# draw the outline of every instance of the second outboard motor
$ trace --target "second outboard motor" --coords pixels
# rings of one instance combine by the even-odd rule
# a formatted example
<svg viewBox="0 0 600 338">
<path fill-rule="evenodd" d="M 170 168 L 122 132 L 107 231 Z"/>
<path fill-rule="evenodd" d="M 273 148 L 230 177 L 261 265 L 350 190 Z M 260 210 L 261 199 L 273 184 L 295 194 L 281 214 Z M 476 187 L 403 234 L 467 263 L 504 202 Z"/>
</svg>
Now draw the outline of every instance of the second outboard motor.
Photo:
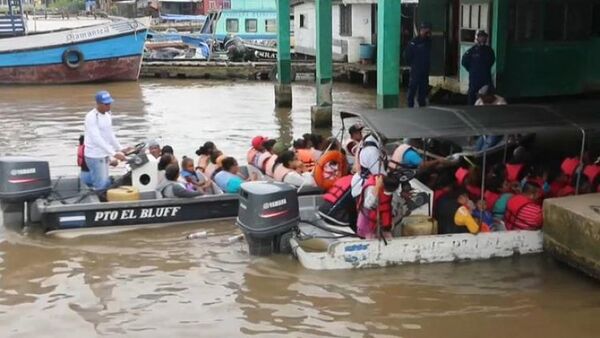
<svg viewBox="0 0 600 338">
<path fill-rule="evenodd" d="M 33 201 L 50 193 L 52 187 L 48 162 L 30 158 L 20 157 L 0 157 L 0 204 L 4 224 L 15 227 L 22 227 L 24 223 L 25 202 Z"/>
<path fill-rule="evenodd" d="M 293 229 L 298 225 L 300 220 L 298 198 L 295 188 L 287 184 L 275 182 L 250 182 L 242 184 L 240 195 L 238 217 L 235 224 L 243 231 L 249 246 L 250 255 L 266 256 L 274 253 L 282 253 L 288 249 Z"/>
</svg>

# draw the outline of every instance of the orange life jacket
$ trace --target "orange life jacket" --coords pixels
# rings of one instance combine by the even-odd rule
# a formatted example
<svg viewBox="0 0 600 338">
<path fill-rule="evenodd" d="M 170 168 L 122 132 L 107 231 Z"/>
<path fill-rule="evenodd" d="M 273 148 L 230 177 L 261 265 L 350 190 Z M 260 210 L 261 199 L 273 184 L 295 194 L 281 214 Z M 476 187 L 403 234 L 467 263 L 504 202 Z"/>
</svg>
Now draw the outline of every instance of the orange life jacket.
<svg viewBox="0 0 600 338">
<path fill-rule="evenodd" d="M 315 166 L 315 162 L 313 158 L 313 151 L 310 149 L 297 149 L 296 153 L 297 153 L 298 158 L 304 165 L 307 171 L 312 171 Z"/>
<path fill-rule="evenodd" d="M 282 164 L 280 163 L 275 166 L 273 178 L 277 181 L 284 182 L 285 177 L 290 173 L 294 171 L 294 170 L 287 168 Z"/>
<path fill-rule="evenodd" d="M 364 195 L 368 187 L 375 185 L 376 176 L 370 176 L 365 183 L 361 194 L 358 200 L 358 208 L 360 213 L 367 217 L 371 229 L 376 229 L 377 227 L 378 211 L 379 213 L 379 220 L 381 228 L 391 228 L 393 222 L 392 207 L 392 202 L 393 196 L 384 193 L 383 188 L 378 195 L 378 207 L 375 209 L 367 209 L 363 207 Z"/>
<path fill-rule="evenodd" d="M 523 195 L 515 195 L 508 201 L 507 205 L 506 214 L 504 219 L 507 230 L 536 230 L 540 228 L 542 224 L 532 224 L 528 222 L 520 217 L 520 213 L 523 208 L 531 204 L 536 204 L 533 200 Z M 517 224 L 517 220 L 526 225 L 526 227 L 523 227 Z"/>
<path fill-rule="evenodd" d="M 336 180 L 333 186 L 323 195 L 323 199 L 329 203 L 336 204 L 351 187 L 351 182 L 353 175 L 347 175 Z"/>
<path fill-rule="evenodd" d="M 509 182 L 515 182 L 519 181 L 519 177 L 524 169 L 524 165 L 522 164 L 506 164 L 506 180 Z"/>
</svg>

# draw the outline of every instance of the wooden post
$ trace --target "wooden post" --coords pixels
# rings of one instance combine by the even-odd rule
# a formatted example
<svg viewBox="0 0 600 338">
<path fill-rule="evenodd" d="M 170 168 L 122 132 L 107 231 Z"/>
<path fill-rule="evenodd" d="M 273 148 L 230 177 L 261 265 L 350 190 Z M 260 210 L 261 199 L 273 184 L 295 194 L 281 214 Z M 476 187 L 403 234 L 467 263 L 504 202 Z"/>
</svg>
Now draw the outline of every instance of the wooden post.
<svg viewBox="0 0 600 338">
<path fill-rule="evenodd" d="M 289 0 L 278 0 L 277 3 L 277 60 L 277 67 L 278 81 L 275 87 L 275 103 L 276 107 L 292 107 L 291 68 L 290 25 L 290 7 Z"/>
<path fill-rule="evenodd" d="M 316 78 L 317 102 L 316 106 L 311 107 L 311 119 L 314 128 L 324 128 L 332 126 L 332 28 L 332 0 L 316 0 L 316 68 Z"/>
<path fill-rule="evenodd" d="M 399 102 L 400 41 L 401 35 L 401 1 L 397 0 L 378 0 L 378 29 L 377 52 L 377 108 L 379 109 L 399 107 Z"/>
</svg>

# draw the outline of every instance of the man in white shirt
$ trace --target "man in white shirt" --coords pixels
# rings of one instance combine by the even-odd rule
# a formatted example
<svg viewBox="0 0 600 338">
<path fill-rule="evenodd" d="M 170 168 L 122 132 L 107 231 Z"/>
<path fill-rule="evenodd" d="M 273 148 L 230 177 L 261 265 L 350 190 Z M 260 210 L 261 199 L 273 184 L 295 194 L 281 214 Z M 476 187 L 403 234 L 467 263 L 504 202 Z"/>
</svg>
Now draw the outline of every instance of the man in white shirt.
<svg viewBox="0 0 600 338">
<path fill-rule="evenodd" d="M 110 187 L 109 169 L 110 159 L 113 158 L 122 161 L 126 160 L 124 153 L 127 150 L 122 148 L 116 137 L 112 128 L 111 105 L 114 101 L 108 91 L 101 91 L 96 94 L 96 100 L 97 106 L 86 115 L 85 122 L 85 157 L 86 163 L 89 169 L 92 183 L 95 190 L 102 190 Z"/>
</svg>

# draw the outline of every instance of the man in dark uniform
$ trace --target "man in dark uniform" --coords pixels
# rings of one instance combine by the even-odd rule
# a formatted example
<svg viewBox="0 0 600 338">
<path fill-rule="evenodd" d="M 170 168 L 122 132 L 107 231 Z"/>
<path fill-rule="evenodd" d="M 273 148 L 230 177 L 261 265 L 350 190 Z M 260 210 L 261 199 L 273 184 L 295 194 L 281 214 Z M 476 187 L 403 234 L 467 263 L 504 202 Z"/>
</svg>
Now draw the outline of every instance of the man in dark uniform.
<svg viewBox="0 0 600 338">
<path fill-rule="evenodd" d="M 492 48 L 487 45 L 488 35 L 485 31 L 478 31 L 476 38 L 476 44 L 465 53 L 462 58 L 462 65 L 469 73 L 468 103 L 471 105 L 475 104 L 478 97 L 478 92 L 484 85 L 493 86 L 491 70 L 495 62 L 495 54 Z"/>
<path fill-rule="evenodd" d="M 422 23 L 420 26 L 419 35 L 410 42 L 405 53 L 407 64 L 411 67 L 407 101 L 408 101 L 408 107 L 414 107 L 415 95 L 418 95 L 418 103 L 420 107 L 426 106 L 426 99 L 429 88 L 429 76 L 431 60 L 431 23 Z"/>
</svg>

